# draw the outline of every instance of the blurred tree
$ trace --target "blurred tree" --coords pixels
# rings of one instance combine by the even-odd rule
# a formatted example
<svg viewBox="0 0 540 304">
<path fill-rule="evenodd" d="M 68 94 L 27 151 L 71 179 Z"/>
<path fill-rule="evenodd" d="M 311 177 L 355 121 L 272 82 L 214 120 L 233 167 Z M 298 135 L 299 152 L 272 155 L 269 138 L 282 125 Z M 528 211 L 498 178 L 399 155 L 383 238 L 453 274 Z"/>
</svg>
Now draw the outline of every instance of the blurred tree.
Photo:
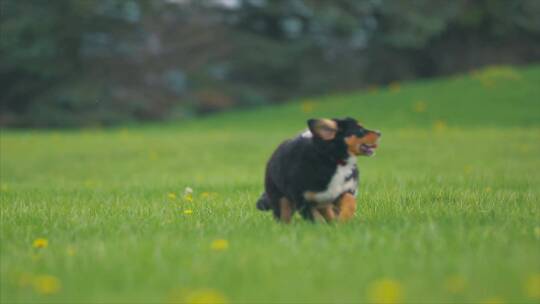
<svg viewBox="0 0 540 304">
<path fill-rule="evenodd" d="M 355 89 L 371 84 L 453 73 L 492 63 L 522 64 L 540 59 L 540 0 L 415 0 L 403 1 L 381 0 L 300 0 L 280 1 L 258 0 L 59 0 L 51 1 L 29 0 L 1 0 L 0 8 L 0 125 L 21 126 L 68 126 L 110 124 L 134 120 L 149 120 L 177 118 L 234 107 L 256 105 L 331 91 Z"/>
</svg>

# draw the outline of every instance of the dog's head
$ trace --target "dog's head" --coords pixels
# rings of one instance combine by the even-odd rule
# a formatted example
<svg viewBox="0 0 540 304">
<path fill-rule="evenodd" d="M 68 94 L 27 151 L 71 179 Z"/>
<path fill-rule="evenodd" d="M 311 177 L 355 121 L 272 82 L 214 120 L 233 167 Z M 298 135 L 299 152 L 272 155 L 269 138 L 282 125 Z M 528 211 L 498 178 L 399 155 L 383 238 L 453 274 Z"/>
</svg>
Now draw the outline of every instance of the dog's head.
<svg viewBox="0 0 540 304">
<path fill-rule="evenodd" d="M 381 136 L 382 135 L 380 131 L 369 130 L 365 128 L 352 118 L 346 118 L 342 119 L 312 119 L 308 120 L 308 126 L 315 139 L 326 142 L 344 142 L 348 153 L 354 155 L 370 156 L 374 155 L 374 151 L 377 147 Z"/>
</svg>

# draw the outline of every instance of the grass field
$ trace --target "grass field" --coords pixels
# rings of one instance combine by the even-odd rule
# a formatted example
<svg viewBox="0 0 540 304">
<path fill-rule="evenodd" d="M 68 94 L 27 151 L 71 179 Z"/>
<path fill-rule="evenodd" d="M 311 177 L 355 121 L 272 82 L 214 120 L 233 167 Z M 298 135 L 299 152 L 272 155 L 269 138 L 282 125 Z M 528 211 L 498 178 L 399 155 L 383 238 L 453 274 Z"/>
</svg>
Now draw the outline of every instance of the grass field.
<svg viewBox="0 0 540 304">
<path fill-rule="evenodd" d="M 540 66 L 524 68 L 490 67 L 464 76 L 388 86 L 358 93 L 324 97 L 250 111 L 233 112 L 184 123 L 155 124 L 114 129 L 99 129 L 56 131 L 2 130 L 0 151 L 1 239 L 1 302 L 56 302 L 142 302 L 149 303 L 172 302 L 398 302 L 539 303 L 540 292 Z M 279 142 L 303 129 L 308 117 L 354 116 L 368 127 L 382 130 L 384 134 L 377 156 L 359 159 L 361 183 L 357 216 L 350 224 L 316 225 L 297 219 L 289 226 L 276 223 L 269 213 L 258 212 L 253 204 L 261 193 L 264 162 Z M 193 188 L 193 196 L 184 196 L 185 187 Z"/>
</svg>

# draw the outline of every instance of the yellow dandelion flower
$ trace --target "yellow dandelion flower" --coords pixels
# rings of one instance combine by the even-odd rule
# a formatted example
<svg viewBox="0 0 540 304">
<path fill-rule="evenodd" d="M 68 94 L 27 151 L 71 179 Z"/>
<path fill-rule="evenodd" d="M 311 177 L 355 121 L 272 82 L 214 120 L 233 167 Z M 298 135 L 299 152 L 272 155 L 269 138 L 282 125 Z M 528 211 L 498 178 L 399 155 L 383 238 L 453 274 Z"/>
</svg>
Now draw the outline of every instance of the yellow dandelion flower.
<svg viewBox="0 0 540 304">
<path fill-rule="evenodd" d="M 304 113 L 309 113 L 313 112 L 314 108 L 314 102 L 310 101 L 305 101 L 301 103 L 301 111 Z"/>
<path fill-rule="evenodd" d="M 207 289 L 203 289 L 188 293 L 183 302 L 191 304 L 223 304 L 227 303 L 227 300 L 223 294 L 215 290 Z"/>
<path fill-rule="evenodd" d="M 224 239 L 217 239 L 211 242 L 211 249 L 217 251 L 223 251 L 228 249 L 229 245 L 228 241 Z"/>
<path fill-rule="evenodd" d="M 396 93 L 400 91 L 401 87 L 400 83 L 396 81 L 389 83 L 389 88 L 390 92 Z"/>
<path fill-rule="evenodd" d="M 61 288 L 61 283 L 59 279 L 53 276 L 49 275 L 39 275 L 34 278 L 33 283 L 33 287 L 36 292 L 42 294 L 47 295 L 54 294 L 59 292 Z"/>
<path fill-rule="evenodd" d="M 38 238 L 33 241 L 33 247 L 36 248 L 47 248 L 48 246 L 48 240 L 44 238 Z"/>
<path fill-rule="evenodd" d="M 176 195 L 175 193 L 171 192 L 170 191 L 167 195 L 168 199 L 173 200 L 175 200 L 177 196 Z"/>
<path fill-rule="evenodd" d="M 501 304 L 505 303 L 503 299 L 498 297 L 491 297 L 493 298 L 488 298 L 482 301 L 481 303 L 484 304 Z"/>
<path fill-rule="evenodd" d="M 76 248 L 72 246 L 68 246 L 66 249 L 66 254 L 69 256 L 74 256 L 76 253 Z"/>
<path fill-rule="evenodd" d="M 537 273 L 529 276 L 525 283 L 525 292 L 528 297 L 532 299 L 539 300 L 540 298 L 540 274 Z M 538 227 L 535 229 L 540 229 Z"/>
<path fill-rule="evenodd" d="M 191 215 L 193 212 L 193 210 L 191 209 L 187 209 L 182 212 L 187 215 Z"/>
<path fill-rule="evenodd" d="M 86 179 L 84 183 L 85 187 L 89 188 L 93 188 L 97 186 L 97 184 L 98 184 L 96 180 L 92 179 Z"/>
<path fill-rule="evenodd" d="M 368 295 L 369 297 L 369 302 L 378 303 L 399 303 L 403 301 L 403 293 L 401 284 L 397 281 L 392 279 L 381 279 L 372 283 L 369 287 Z"/>
<path fill-rule="evenodd" d="M 184 192 L 183 199 L 189 202 L 192 202 L 193 200 L 193 189 L 190 187 L 186 187 L 184 190 Z"/>
<path fill-rule="evenodd" d="M 463 292 L 465 288 L 466 284 L 465 280 L 463 277 L 455 275 L 448 278 L 446 280 L 444 285 L 445 289 L 451 293 L 456 294 Z"/>
<path fill-rule="evenodd" d="M 155 151 L 151 151 L 148 156 L 149 160 L 154 161 L 158 159 L 158 155 Z"/>
<path fill-rule="evenodd" d="M 202 194 L 201 192 L 201 197 L 204 198 L 209 198 L 210 197 L 210 193 L 208 192 L 203 192 Z"/>
<path fill-rule="evenodd" d="M 422 113 L 426 112 L 427 108 L 427 104 L 423 101 L 419 101 L 415 103 L 413 108 L 414 112 L 421 113 Z"/>
<path fill-rule="evenodd" d="M 488 186 L 488 187 L 485 188 L 485 192 L 489 192 L 488 193 L 492 191 L 492 188 Z"/>
<path fill-rule="evenodd" d="M 436 120 L 433 125 L 433 129 L 437 132 L 442 132 L 446 130 L 447 130 L 448 127 L 445 121 L 441 120 Z"/>
</svg>

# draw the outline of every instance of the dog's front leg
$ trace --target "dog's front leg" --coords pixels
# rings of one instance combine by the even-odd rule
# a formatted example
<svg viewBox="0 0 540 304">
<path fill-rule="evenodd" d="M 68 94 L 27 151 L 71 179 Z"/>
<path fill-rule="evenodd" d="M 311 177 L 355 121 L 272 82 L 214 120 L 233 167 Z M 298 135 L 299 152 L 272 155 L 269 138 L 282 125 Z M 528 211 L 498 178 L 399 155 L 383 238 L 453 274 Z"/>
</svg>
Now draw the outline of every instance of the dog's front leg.
<svg viewBox="0 0 540 304">
<path fill-rule="evenodd" d="M 318 223 L 323 223 L 325 221 L 325 217 L 321 214 L 320 210 L 316 208 L 311 208 L 311 212 L 313 220 Z"/>
<path fill-rule="evenodd" d="M 336 216 L 334 209 L 334 207 L 332 204 L 328 204 L 330 205 L 327 205 L 318 209 L 318 210 L 324 219 L 329 223 L 335 220 Z"/>
<path fill-rule="evenodd" d="M 346 221 L 352 218 L 353 217 L 356 210 L 356 200 L 354 196 L 350 193 L 344 193 L 337 203 L 337 206 L 339 210 L 339 214 L 338 217 L 339 221 Z"/>
</svg>

